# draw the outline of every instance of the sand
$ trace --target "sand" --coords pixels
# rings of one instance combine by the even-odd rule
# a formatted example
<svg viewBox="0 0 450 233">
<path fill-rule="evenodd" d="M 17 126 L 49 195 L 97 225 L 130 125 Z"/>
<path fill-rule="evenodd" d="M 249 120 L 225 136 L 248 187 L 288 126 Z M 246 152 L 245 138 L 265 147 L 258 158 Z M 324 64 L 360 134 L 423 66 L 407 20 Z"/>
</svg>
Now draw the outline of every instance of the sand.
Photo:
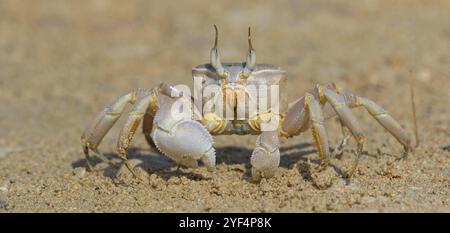
<svg viewBox="0 0 450 233">
<path fill-rule="evenodd" d="M 267 3 L 263 1 L 218 1 L 213 4 L 202 1 L 10 1 L 0 1 L 0 212 L 329 212 L 450 212 L 450 152 L 441 148 L 450 143 L 450 1 L 284 1 Z M 124 168 L 117 169 L 97 160 L 94 172 L 87 172 L 79 138 L 87 124 L 115 97 L 137 87 L 152 88 L 162 80 L 172 84 L 184 83 L 192 86 L 191 67 L 208 62 L 213 38 L 213 23 L 220 28 L 220 48 L 224 61 L 241 61 L 245 59 L 247 26 L 252 26 L 258 62 L 279 65 L 289 72 L 289 85 L 283 92 L 292 101 L 301 96 L 316 83 L 335 82 L 379 103 L 413 136 L 410 89 L 412 83 L 416 94 L 420 144 L 405 160 L 395 160 L 401 149 L 397 142 L 362 109 L 353 110 L 367 134 L 367 145 L 355 177 L 349 180 L 343 178 L 340 169 L 347 170 L 354 158 L 355 142 L 351 142 L 342 156 L 332 159 L 330 168 L 321 173 L 316 171 L 318 159 L 309 131 L 291 139 L 283 139 L 281 165 L 275 177 L 257 183 L 251 182 L 249 159 L 256 136 L 219 136 L 214 139 L 218 154 L 216 171 L 210 173 L 203 167 L 196 169 L 179 168 L 169 159 L 148 147 L 142 133 L 138 131 L 129 156 L 144 181 L 135 180 Z M 125 119 L 121 119 L 103 141 L 101 148 L 115 163 L 120 161 L 114 151 L 118 133 Z M 336 119 L 326 123 L 332 146 L 340 140 L 340 129 Z"/>
</svg>

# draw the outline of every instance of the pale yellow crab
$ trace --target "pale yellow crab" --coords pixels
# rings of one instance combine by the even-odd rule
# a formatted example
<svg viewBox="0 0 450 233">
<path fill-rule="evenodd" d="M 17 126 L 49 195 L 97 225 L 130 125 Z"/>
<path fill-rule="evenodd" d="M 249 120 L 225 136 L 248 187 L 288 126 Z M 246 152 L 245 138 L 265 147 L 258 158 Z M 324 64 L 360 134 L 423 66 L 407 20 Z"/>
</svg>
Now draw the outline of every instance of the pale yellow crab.
<svg viewBox="0 0 450 233">
<path fill-rule="evenodd" d="M 218 87 L 214 95 L 205 95 L 195 97 L 183 95 L 183 91 L 164 83 L 153 89 L 138 89 L 120 96 L 107 106 L 87 128 L 81 138 L 85 154 L 90 169 L 89 156 L 90 150 L 101 156 L 97 149 L 100 142 L 109 130 L 119 118 L 127 103 L 133 104 L 118 139 L 117 148 L 118 154 L 130 171 L 135 174 L 126 157 L 126 152 L 132 141 L 136 130 L 142 122 L 144 134 L 149 144 L 179 164 L 189 167 L 197 167 L 200 159 L 209 170 L 214 169 L 216 158 L 212 135 L 251 134 L 258 135 L 255 148 L 251 156 L 252 176 L 256 179 L 273 176 L 280 163 L 279 137 L 292 137 L 310 129 L 323 167 L 327 166 L 331 154 L 324 121 L 334 116 L 338 116 L 344 127 L 348 128 L 358 144 L 355 161 L 347 174 L 352 177 L 362 153 L 365 137 L 361 128 L 351 109 L 362 106 L 387 130 L 404 146 L 404 155 L 411 149 L 409 137 L 397 122 L 381 107 L 371 100 L 356 95 L 347 90 L 339 88 L 333 83 L 324 85 L 316 85 L 302 97 L 292 103 L 288 109 L 284 104 L 282 91 L 279 96 L 261 96 L 261 92 L 256 93 L 248 87 L 260 88 L 264 85 L 267 91 L 273 87 L 282 87 L 286 80 L 286 72 L 277 66 L 265 64 L 256 64 L 256 53 L 251 44 L 250 29 L 248 37 L 249 47 L 246 62 L 238 63 L 222 63 L 217 46 L 218 34 L 216 26 L 216 35 L 215 42 L 210 55 L 210 63 L 193 68 L 192 73 L 195 80 L 200 80 L 201 89 L 203 94 L 208 86 Z M 175 105 L 180 103 L 185 106 L 184 111 L 174 113 Z M 232 114 L 225 117 L 218 110 L 231 109 Z M 260 98 L 273 100 L 262 108 Z M 205 111 L 204 107 L 211 103 L 215 111 Z M 346 143 L 347 135 L 342 141 L 340 148 Z M 250 111 L 251 103 L 255 107 Z M 282 111 L 274 111 L 275 104 L 277 109 Z"/>
</svg>

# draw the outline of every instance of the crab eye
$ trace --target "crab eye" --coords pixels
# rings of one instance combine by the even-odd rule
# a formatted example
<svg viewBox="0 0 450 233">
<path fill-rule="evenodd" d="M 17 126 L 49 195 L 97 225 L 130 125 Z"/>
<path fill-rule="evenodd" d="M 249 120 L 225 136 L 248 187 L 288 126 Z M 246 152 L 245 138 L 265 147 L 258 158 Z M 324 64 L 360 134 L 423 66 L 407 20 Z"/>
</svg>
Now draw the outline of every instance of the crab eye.
<svg viewBox="0 0 450 233">
<path fill-rule="evenodd" d="M 254 49 L 250 49 L 247 56 L 246 67 L 247 69 L 252 70 L 253 70 L 256 64 L 256 54 Z"/>
<path fill-rule="evenodd" d="M 251 37 L 251 29 L 249 26 L 248 31 L 248 40 L 249 48 L 246 60 L 246 64 L 244 69 L 243 74 L 244 77 L 248 77 L 250 74 L 254 69 L 256 65 L 256 55 L 255 51 L 252 46 Z"/>
<path fill-rule="evenodd" d="M 211 49 L 210 56 L 210 62 L 218 74 L 219 76 L 223 77 L 226 75 L 226 71 L 225 71 L 221 62 L 220 55 L 220 54 L 217 48 L 218 42 L 218 30 L 216 25 L 214 25 L 215 31 L 215 39 L 213 48 Z"/>
<path fill-rule="evenodd" d="M 211 59 L 211 64 L 219 75 L 220 76 L 224 76 L 225 71 L 222 65 L 220 58 L 220 54 L 217 48 L 212 48 L 211 51 L 211 55 L 210 53 Z"/>
</svg>

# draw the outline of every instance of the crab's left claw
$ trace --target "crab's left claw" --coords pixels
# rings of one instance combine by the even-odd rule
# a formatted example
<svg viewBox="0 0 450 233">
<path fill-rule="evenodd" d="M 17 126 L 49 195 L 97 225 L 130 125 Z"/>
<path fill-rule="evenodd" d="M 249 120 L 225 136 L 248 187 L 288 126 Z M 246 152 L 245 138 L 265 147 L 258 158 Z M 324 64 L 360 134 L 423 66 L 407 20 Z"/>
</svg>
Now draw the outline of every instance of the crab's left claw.
<svg viewBox="0 0 450 233">
<path fill-rule="evenodd" d="M 198 166 L 198 160 L 202 161 L 209 171 L 214 170 L 216 160 L 215 151 L 213 147 L 213 138 L 204 126 L 190 118 L 191 112 L 189 111 L 184 114 L 186 115 L 179 115 L 174 113 L 174 107 L 178 101 L 183 101 L 183 99 L 173 99 L 161 95 L 162 103 L 154 118 L 153 129 L 151 136 L 158 150 L 173 160 L 177 163 L 186 167 L 194 168 Z"/>
</svg>

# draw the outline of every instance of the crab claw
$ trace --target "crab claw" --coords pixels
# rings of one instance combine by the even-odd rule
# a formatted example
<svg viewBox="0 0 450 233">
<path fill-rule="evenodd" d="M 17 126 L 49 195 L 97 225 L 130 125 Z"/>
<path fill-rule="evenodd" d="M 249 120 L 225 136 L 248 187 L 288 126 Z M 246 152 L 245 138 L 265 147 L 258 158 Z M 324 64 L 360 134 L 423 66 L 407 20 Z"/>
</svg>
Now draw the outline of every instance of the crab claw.
<svg viewBox="0 0 450 233">
<path fill-rule="evenodd" d="M 213 169 L 215 164 L 215 152 L 212 146 L 213 142 L 212 138 L 203 126 L 198 122 L 190 120 L 185 120 L 173 126 L 169 132 L 159 129 L 154 130 L 153 135 L 153 139 L 158 149 L 164 154 L 183 166 L 194 168 L 198 166 L 197 160 L 202 160 L 209 170 Z"/>
<path fill-rule="evenodd" d="M 266 131 L 257 137 L 256 147 L 253 152 L 251 157 L 252 171 L 252 178 L 257 181 L 263 178 L 268 178 L 273 177 L 278 167 L 280 162 L 279 141 L 277 133 L 274 131 Z"/>
<path fill-rule="evenodd" d="M 213 140 L 211 135 L 202 124 L 189 118 L 185 118 L 175 119 L 171 113 L 169 106 L 162 106 L 155 117 L 153 130 L 151 136 L 158 150 L 179 164 L 187 167 L 194 168 L 198 167 L 198 160 L 201 160 L 208 170 L 213 170 L 215 165 L 215 151 L 213 147 Z M 166 104 L 170 105 L 170 102 Z"/>
</svg>

